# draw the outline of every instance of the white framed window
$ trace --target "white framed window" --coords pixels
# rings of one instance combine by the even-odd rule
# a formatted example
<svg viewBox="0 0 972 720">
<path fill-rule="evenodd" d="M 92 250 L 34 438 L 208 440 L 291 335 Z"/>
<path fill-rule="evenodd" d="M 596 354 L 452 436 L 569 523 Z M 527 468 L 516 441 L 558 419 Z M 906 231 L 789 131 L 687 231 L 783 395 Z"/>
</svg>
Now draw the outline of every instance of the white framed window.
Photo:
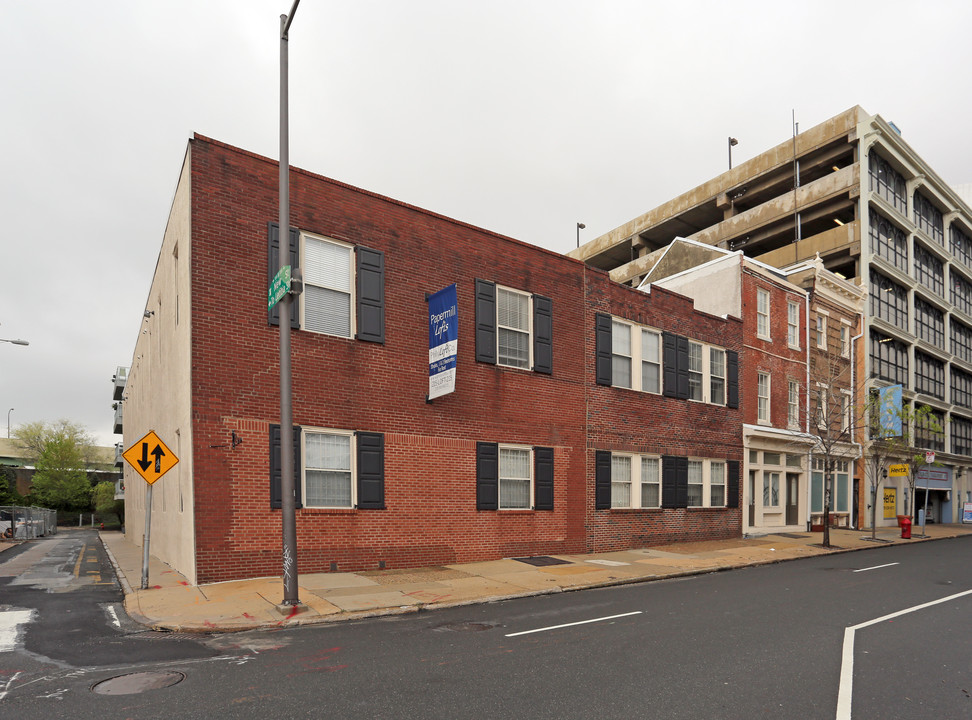
<svg viewBox="0 0 972 720">
<path fill-rule="evenodd" d="M 699 343 L 689 341 L 688 356 L 688 377 L 689 399 L 699 401 L 703 401 L 703 346 Z"/>
<path fill-rule="evenodd" d="M 852 420 L 851 416 L 852 412 L 851 397 L 851 391 L 842 389 L 840 397 L 841 405 L 841 432 L 850 432 L 852 425 Z"/>
<path fill-rule="evenodd" d="M 611 507 L 636 509 L 643 508 L 660 508 L 660 458 L 656 456 L 611 453 Z"/>
<path fill-rule="evenodd" d="M 770 375 L 759 371 L 757 381 L 757 421 L 761 423 L 770 423 Z"/>
<path fill-rule="evenodd" d="M 632 326 L 614 320 L 612 327 L 612 382 L 614 386 L 632 388 L 632 359 L 631 336 Z"/>
<path fill-rule="evenodd" d="M 699 460 L 688 459 L 687 500 L 687 507 L 703 507 L 703 492 L 704 481 L 703 470 L 704 462 Z"/>
<path fill-rule="evenodd" d="M 714 404 L 721 405 L 725 405 L 726 369 L 726 354 L 724 350 L 712 347 L 709 347 L 709 362 L 710 392 L 709 401 Z"/>
<path fill-rule="evenodd" d="M 800 317 L 800 303 L 793 301 L 788 301 L 787 312 L 787 333 L 788 345 L 792 348 L 799 349 L 800 345 L 799 331 Z"/>
<path fill-rule="evenodd" d="M 816 342 L 816 347 L 821 350 L 826 350 L 827 348 L 826 338 L 827 328 L 827 317 L 823 314 L 818 312 L 816 319 L 816 330 L 815 334 Z"/>
<path fill-rule="evenodd" d="M 776 508 L 780 506 L 779 486 L 780 476 L 780 472 L 763 471 L 763 507 L 772 508 Z"/>
<path fill-rule="evenodd" d="M 641 457 L 641 508 L 659 508 L 661 499 L 660 482 L 660 457 Z"/>
<path fill-rule="evenodd" d="M 660 393 L 661 371 L 661 335 L 657 332 L 643 329 L 641 333 L 642 343 L 641 353 L 642 369 L 642 381 L 641 390 L 645 392 Z"/>
<path fill-rule="evenodd" d="M 498 509 L 530 509 L 533 495 L 533 473 L 532 450 L 528 448 L 500 445 L 499 450 L 499 466 Z"/>
<path fill-rule="evenodd" d="M 302 432 L 303 444 L 303 488 L 302 497 L 304 507 L 345 508 L 355 507 L 355 485 L 353 481 L 354 435 L 349 431 L 306 429 Z"/>
<path fill-rule="evenodd" d="M 840 330 L 840 352 L 842 358 L 850 358 L 850 325 L 842 320 Z"/>
<path fill-rule="evenodd" d="M 764 339 L 770 339 L 770 295 L 768 291 L 761 288 L 757 288 L 757 336 Z"/>
<path fill-rule="evenodd" d="M 303 276 L 304 290 L 301 296 L 301 312 L 300 327 L 308 331 L 348 338 L 354 337 L 354 277 L 353 246 L 301 232 L 301 265 Z"/>
<path fill-rule="evenodd" d="M 719 461 L 710 461 L 710 474 L 709 505 L 712 507 L 722 507 L 726 505 L 726 463 Z"/>
<path fill-rule="evenodd" d="M 657 394 L 661 392 L 661 334 L 657 332 L 632 323 L 617 319 L 612 319 L 612 385 Z"/>
<path fill-rule="evenodd" d="M 530 368 L 532 364 L 532 296 L 527 293 L 497 286 L 496 291 L 497 335 L 497 364 L 520 368 Z"/>
<path fill-rule="evenodd" d="M 631 500 L 632 472 L 632 456 L 612 454 L 611 459 L 611 508 L 627 508 L 632 507 Z"/>
<path fill-rule="evenodd" d="M 799 382 L 791 380 L 788 383 L 788 426 L 791 428 L 799 428 Z"/>
</svg>

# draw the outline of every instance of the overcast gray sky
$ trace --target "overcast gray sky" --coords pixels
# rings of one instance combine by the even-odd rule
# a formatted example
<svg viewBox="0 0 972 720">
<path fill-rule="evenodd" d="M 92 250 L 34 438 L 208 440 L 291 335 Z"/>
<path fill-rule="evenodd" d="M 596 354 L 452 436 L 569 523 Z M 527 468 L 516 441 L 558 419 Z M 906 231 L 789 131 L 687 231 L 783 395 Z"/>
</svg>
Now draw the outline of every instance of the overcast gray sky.
<svg viewBox="0 0 972 720">
<path fill-rule="evenodd" d="M 915 150 L 951 185 L 972 181 L 968 80 L 972 2 L 881 2 L 680 2 L 545 0 L 302 0 L 290 32 L 291 164 L 563 253 L 574 247 L 576 222 L 587 223 L 581 240 L 591 239 L 727 169 L 727 136 L 737 136 L 736 163 L 791 137 L 791 110 L 804 130 L 857 104 L 896 123 Z M 65 418 L 84 424 L 100 444 L 112 444 L 111 378 L 117 365 L 129 366 L 187 140 L 194 131 L 270 157 L 278 155 L 279 14 L 290 12 L 291 0 L 0 0 L 0 102 L 2 243 L 0 255 L 0 339 L 26 338 L 28 348 L 0 342 L 0 427 L 31 421 Z"/>
</svg>

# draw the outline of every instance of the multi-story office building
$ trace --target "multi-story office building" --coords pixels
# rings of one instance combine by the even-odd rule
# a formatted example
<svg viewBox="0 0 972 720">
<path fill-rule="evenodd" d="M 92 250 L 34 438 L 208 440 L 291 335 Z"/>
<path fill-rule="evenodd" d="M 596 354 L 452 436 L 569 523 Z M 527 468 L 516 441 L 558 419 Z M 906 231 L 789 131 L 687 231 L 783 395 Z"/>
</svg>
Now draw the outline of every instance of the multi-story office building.
<svg viewBox="0 0 972 720">
<path fill-rule="evenodd" d="M 972 501 L 969 473 L 972 451 L 972 210 L 960 194 L 939 177 L 908 144 L 896 126 L 856 106 L 786 141 L 595 239 L 569 254 L 610 273 L 615 281 L 638 285 L 653 265 L 652 253 L 680 236 L 730 250 L 742 250 L 747 256 L 780 269 L 819 256 L 827 269 L 867 290 L 860 353 L 860 381 L 870 388 L 901 384 L 906 401 L 931 407 L 945 431 L 938 433 L 917 427 L 912 433 L 919 448 L 937 452 L 937 466 L 925 469 L 917 479 L 917 488 L 928 488 L 928 521 L 953 522 L 961 516 L 962 503 Z M 878 524 L 890 524 L 915 501 L 924 506 L 923 491 L 909 499 L 907 480 L 893 477 L 884 482 L 891 502 L 878 517 Z M 863 495 L 863 469 L 859 463 L 855 477 Z M 867 503 L 859 501 L 861 521 Z"/>
</svg>

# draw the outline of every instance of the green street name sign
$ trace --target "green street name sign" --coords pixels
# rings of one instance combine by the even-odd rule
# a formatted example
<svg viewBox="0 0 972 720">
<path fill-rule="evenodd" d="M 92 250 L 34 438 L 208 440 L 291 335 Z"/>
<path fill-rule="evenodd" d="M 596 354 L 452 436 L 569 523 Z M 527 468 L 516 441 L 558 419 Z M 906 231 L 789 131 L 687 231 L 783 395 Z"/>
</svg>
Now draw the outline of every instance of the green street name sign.
<svg viewBox="0 0 972 720">
<path fill-rule="evenodd" d="M 287 265 L 280 268 L 274 277 L 270 285 L 268 292 L 268 310 L 270 309 L 290 291 L 291 285 L 291 266 Z"/>
</svg>

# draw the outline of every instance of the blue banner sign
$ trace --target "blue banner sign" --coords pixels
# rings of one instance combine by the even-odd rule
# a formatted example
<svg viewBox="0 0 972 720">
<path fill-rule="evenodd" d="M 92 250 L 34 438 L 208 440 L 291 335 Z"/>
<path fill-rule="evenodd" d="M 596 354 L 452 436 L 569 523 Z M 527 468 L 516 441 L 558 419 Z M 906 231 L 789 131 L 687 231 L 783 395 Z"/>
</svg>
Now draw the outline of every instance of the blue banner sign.
<svg viewBox="0 0 972 720">
<path fill-rule="evenodd" d="M 881 437 L 898 437 L 902 435 L 902 385 L 894 385 L 879 389 L 879 404 Z"/>
<path fill-rule="evenodd" d="M 458 341 L 457 292 L 455 283 L 429 296 L 429 391 L 428 396 L 430 400 L 455 391 L 455 383 Z"/>
</svg>

